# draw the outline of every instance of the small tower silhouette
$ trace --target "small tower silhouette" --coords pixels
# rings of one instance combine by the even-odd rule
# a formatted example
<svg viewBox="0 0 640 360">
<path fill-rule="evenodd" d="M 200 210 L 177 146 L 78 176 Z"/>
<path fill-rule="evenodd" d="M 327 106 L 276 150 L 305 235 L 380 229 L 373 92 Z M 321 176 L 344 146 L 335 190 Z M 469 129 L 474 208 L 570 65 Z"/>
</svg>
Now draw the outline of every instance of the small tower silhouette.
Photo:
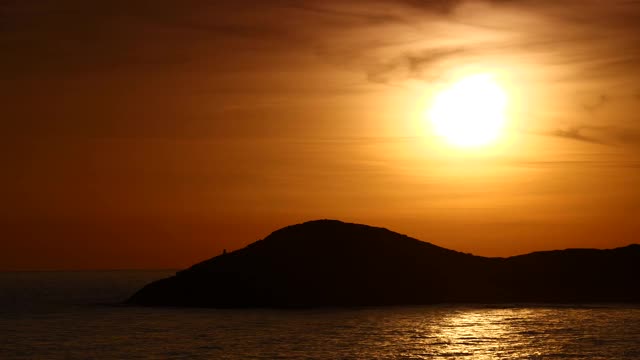
<svg viewBox="0 0 640 360">
<path fill-rule="evenodd" d="M 222 255 L 226 255 L 227 251 L 226 249 L 223 249 Z"/>
</svg>

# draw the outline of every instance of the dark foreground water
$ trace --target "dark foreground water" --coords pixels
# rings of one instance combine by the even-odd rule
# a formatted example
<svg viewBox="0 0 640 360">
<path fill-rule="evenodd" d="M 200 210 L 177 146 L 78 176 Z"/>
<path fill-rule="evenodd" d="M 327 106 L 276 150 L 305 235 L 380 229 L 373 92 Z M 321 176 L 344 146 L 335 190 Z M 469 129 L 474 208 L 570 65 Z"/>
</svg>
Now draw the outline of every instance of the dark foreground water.
<svg viewBox="0 0 640 360">
<path fill-rule="evenodd" d="M 162 359 L 166 358 L 249 359 L 497 359 L 640 359 L 640 307 L 623 305 L 563 306 L 474 306 L 447 305 L 412 307 L 300 310 L 229 310 L 127 307 L 115 305 L 148 281 L 170 275 L 168 271 L 121 271 L 117 272 L 56 272 L 0 273 L 0 359 Z"/>
</svg>

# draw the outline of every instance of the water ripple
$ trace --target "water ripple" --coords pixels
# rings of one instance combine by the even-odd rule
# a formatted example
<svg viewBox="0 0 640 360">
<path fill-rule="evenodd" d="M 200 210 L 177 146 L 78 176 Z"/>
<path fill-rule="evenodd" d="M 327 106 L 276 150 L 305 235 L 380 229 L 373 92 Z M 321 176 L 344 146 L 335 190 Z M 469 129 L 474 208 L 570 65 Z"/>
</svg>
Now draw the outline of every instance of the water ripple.
<svg viewBox="0 0 640 360">
<path fill-rule="evenodd" d="M 0 359 L 75 359 L 98 358 L 155 359 L 367 359 L 579 359 L 640 359 L 640 308 L 632 306 L 518 306 L 440 306 L 283 311 L 273 310 L 228 310 L 124 307 L 120 306 L 87 305 L 107 302 L 108 297 L 95 297 L 95 287 L 87 286 L 86 294 L 77 294 L 83 286 L 74 287 L 71 294 L 39 289 L 39 294 L 50 293 L 56 302 L 42 296 L 33 299 L 29 281 L 13 283 L 14 289 L 4 284 L 0 304 Z M 135 283 L 123 282 L 120 294 L 126 293 L 148 279 L 138 278 Z M 29 295 L 17 302 L 22 286 Z M 111 279 L 111 292 L 117 280 Z M 3 296 L 12 300 L 3 303 Z M 89 276 L 86 281 L 97 281 Z"/>
</svg>

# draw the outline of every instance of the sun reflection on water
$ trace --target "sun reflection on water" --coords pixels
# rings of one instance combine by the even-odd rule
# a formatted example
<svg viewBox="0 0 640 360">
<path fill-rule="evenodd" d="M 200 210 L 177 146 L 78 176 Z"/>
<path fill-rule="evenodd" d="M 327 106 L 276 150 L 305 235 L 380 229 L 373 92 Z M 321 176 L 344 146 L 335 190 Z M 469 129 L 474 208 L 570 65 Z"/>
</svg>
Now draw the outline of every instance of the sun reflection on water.
<svg viewBox="0 0 640 360">
<path fill-rule="evenodd" d="M 520 310 L 517 314 L 510 310 L 497 310 L 491 311 L 483 310 L 461 310 L 452 312 L 443 318 L 443 322 L 437 328 L 437 337 L 446 340 L 440 350 L 438 355 L 455 357 L 466 356 L 471 356 L 475 359 L 494 359 L 497 353 L 501 353 L 506 356 L 533 358 L 540 356 L 540 352 L 532 353 L 524 353 L 520 350 L 516 352 L 513 345 L 521 344 L 527 341 L 518 332 L 517 323 L 527 319 L 532 315 Z"/>
<path fill-rule="evenodd" d="M 443 308 L 432 312 L 421 322 L 412 321 L 405 324 L 394 324 L 398 326 L 414 326 L 404 336 L 395 338 L 395 348 L 404 349 L 397 358 L 428 359 L 436 358 L 455 359 L 461 358 L 478 359 L 513 359 L 585 358 L 583 357 L 606 359 L 611 351 L 619 351 L 623 354 L 629 353 L 623 348 L 629 344 L 622 343 L 618 344 L 605 341 L 605 337 L 622 338 L 631 336 L 640 340 L 637 333 L 631 334 L 628 329 L 613 333 L 609 330 L 605 333 L 594 329 L 609 329 L 613 318 L 601 318 L 596 315 L 603 309 L 521 308 L 470 308 Z M 628 316 L 623 312 L 611 311 L 611 316 Z M 605 343 L 610 346 L 607 351 L 597 345 Z"/>
</svg>

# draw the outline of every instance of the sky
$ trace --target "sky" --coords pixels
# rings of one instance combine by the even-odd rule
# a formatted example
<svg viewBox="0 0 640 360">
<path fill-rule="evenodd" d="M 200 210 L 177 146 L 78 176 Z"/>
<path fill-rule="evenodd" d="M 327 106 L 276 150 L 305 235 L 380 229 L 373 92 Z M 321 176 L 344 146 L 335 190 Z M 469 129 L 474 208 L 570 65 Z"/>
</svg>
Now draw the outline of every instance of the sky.
<svg viewBox="0 0 640 360">
<path fill-rule="evenodd" d="M 443 247 L 484 256 L 509 256 L 533 251 L 579 247 L 613 248 L 640 241 L 640 0 L 504 0 L 482 1 L 444 0 L 311 0 L 159 1 L 0 0 L 0 141 L 2 172 L 0 179 L 0 270 L 182 268 L 228 250 L 239 249 L 283 226 L 324 217 L 384 227 Z M 507 125 L 499 141 L 481 149 L 451 148 L 431 133 L 425 115 L 435 96 L 460 78 L 479 73 L 492 75 L 508 95 Z"/>
</svg>

